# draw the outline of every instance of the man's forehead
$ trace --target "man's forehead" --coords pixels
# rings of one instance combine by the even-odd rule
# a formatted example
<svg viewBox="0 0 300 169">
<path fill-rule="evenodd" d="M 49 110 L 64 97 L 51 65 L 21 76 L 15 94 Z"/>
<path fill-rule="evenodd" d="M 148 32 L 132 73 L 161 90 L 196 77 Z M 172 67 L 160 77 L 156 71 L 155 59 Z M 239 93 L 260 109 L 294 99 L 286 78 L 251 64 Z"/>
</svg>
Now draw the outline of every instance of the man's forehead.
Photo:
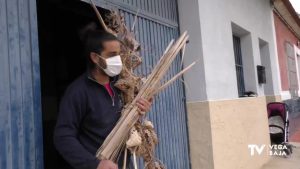
<svg viewBox="0 0 300 169">
<path fill-rule="evenodd" d="M 118 41 L 107 41 L 103 43 L 103 47 L 107 50 L 115 50 L 119 48 L 120 48 L 120 42 Z"/>
</svg>

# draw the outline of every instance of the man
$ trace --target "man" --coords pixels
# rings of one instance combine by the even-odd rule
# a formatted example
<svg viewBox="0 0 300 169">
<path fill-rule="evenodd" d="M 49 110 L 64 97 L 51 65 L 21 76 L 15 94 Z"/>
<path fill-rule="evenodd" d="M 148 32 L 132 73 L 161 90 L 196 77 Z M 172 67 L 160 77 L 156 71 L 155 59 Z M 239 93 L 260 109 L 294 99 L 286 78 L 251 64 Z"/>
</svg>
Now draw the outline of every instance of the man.
<svg viewBox="0 0 300 169">
<path fill-rule="evenodd" d="M 122 62 L 120 56 L 120 43 L 116 37 L 109 33 L 96 30 L 91 30 L 86 33 L 85 39 L 85 47 L 88 64 L 88 68 L 87 72 L 74 81 L 67 89 L 61 101 L 57 122 L 54 133 L 54 143 L 56 148 L 62 156 L 73 168 L 80 169 L 118 169 L 118 165 L 108 160 L 99 160 L 94 156 L 97 150 L 114 127 L 121 115 L 122 103 L 119 90 L 113 86 L 122 68 Z M 142 112 L 148 112 L 151 106 L 151 102 L 141 98 L 137 104 Z"/>
</svg>

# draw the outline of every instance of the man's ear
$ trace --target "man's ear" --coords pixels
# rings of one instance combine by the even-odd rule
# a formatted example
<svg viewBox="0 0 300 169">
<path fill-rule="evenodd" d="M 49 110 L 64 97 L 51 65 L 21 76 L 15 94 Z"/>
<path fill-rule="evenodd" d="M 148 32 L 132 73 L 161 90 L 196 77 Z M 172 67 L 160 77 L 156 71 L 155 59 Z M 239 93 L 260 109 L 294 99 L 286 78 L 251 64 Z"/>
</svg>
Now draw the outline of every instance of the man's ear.
<svg viewBox="0 0 300 169">
<path fill-rule="evenodd" d="M 107 66 L 106 65 L 106 61 L 102 58 L 99 56 L 100 55 L 94 52 L 91 52 L 90 54 L 90 58 L 94 64 L 98 64 L 101 68 L 105 69 Z"/>
</svg>

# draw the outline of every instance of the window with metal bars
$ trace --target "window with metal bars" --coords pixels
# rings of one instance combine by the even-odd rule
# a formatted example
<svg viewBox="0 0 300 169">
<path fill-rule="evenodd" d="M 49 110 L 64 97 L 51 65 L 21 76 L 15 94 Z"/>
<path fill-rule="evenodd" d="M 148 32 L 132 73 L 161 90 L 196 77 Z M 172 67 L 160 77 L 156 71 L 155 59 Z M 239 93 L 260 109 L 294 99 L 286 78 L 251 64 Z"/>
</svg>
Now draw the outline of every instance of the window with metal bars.
<svg viewBox="0 0 300 169">
<path fill-rule="evenodd" d="M 245 91 L 244 75 L 243 70 L 242 54 L 241 47 L 241 42 L 240 37 L 233 35 L 233 43 L 234 51 L 235 63 L 236 71 L 237 81 L 238 91 L 239 97 L 242 97 L 244 95 Z"/>
</svg>

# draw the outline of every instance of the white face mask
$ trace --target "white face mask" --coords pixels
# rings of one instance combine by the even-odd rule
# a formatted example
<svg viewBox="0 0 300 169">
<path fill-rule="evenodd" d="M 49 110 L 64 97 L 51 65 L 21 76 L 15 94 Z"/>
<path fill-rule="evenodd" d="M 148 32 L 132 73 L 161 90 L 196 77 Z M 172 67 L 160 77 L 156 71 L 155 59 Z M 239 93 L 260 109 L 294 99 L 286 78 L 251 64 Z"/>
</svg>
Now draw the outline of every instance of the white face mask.
<svg viewBox="0 0 300 169">
<path fill-rule="evenodd" d="M 106 69 L 104 69 L 100 66 L 98 65 L 100 64 L 96 64 L 109 76 L 112 77 L 120 74 L 123 64 L 122 66 L 122 61 L 120 55 L 116 55 L 118 56 L 115 56 L 105 59 L 100 56 L 98 56 L 106 61 Z"/>
</svg>

